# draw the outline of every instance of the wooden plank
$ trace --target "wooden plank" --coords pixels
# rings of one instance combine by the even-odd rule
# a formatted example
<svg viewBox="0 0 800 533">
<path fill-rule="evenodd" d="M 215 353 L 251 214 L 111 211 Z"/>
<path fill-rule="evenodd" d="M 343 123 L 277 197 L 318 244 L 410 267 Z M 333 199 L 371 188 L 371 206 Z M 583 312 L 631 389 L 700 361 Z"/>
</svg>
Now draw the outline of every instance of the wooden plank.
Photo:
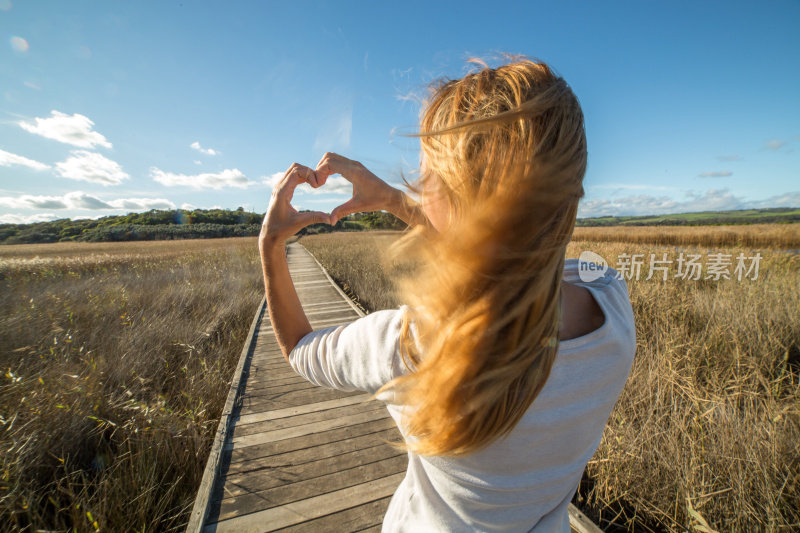
<svg viewBox="0 0 800 533">
<path fill-rule="evenodd" d="M 305 424 L 267 431 L 256 434 L 246 435 L 230 438 L 226 447 L 230 449 L 235 449 L 308 435 L 321 431 L 359 424 L 390 416 L 384 410 L 377 414 L 372 410 L 365 412 L 323 420 L 318 422 Z"/>
<path fill-rule="evenodd" d="M 341 318 L 353 316 L 354 317 L 359 317 L 351 309 L 345 308 L 332 308 L 328 307 L 324 308 L 320 308 L 305 312 L 310 321 L 312 316 L 316 320 L 320 320 L 327 316 L 334 316 Z"/>
<path fill-rule="evenodd" d="M 396 427 L 394 421 L 390 418 L 375 420 L 363 424 L 347 426 L 324 432 L 320 432 L 297 438 L 267 443 L 259 445 L 236 449 L 231 452 L 230 464 L 249 461 L 255 459 L 286 452 L 354 438 L 359 436 L 377 432 L 391 428 Z"/>
<path fill-rule="evenodd" d="M 357 493 L 359 488 L 376 480 L 384 479 L 388 476 L 399 475 L 398 484 L 404 474 L 407 466 L 406 456 L 400 456 L 315 477 L 313 472 L 308 472 L 306 477 L 300 481 L 257 492 L 223 499 L 219 504 L 218 522 L 239 516 L 247 515 L 272 508 L 285 508 L 304 501 L 312 501 L 327 493 L 341 493 L 342 489 L 351 489 L 346 496 L 347 502 L 326 501 L 327 508 L 320 503 L 319 516 L 353 506 L 350 492 Z M 378 497 L 384 497 L 389 494 L 381 493 Z M 392 492 L 398 487 L 395 483 Z"/>
<path fill-rule="evenodd" d="M 348 488 L 332 492 L 294 503 L 253 513 L 234 519 L 220 522 L 207 526 L 204 532 L 209 533 L 218 532 L 222 533 L 231 532 L 251 533 L 275 530 L 296 524 L 337 511 L 385 498 L 393 493 L 397 486 L 403 478 L 404 474 L 400 473 L 382 478 L 360 485 L 354 490 Z"/>
<path fill-rule="evenodd" d="M 327 442 L 314 446 L 291 450 L 231 464 L 227 473 L 228 476 L 235 476 L 239 474 L 274 468 L 287 464 L 301 464 L 310 462 L 325 456 L 333 457 L 354 451 L 379 445 L 385 445 L 389 446 L 393 443 L 399 443 L 398 434 L 396 428 L 390 426 L 388 428 L 350 438 Z"/>
<path fill-rule="evenodd" d="M 295 281 L 294 283 L 295 287 L 311 288 L 313 285 L 327 286 L 327 281 L 323 276 L 316 277 L 316 276 L 312 279 L 308 279 L 304 281 Z"/>
<path fill-rule="evenodd" d="M 320 307 L 333 306 L 339 306 L 341 305 L 347 307 L 351 307 L 340 299 L 336 300 L 332 300 L 325 302 L 320 302 L 310 303 L 304 306 L 304 309 L 312 309 Z"/>
<path fill-rule="evenodd" d="M 571 531 L 577 533 L 602 533 L 602 530 L 572 504 L 570 503 L 568 507 L 569 519 Z"/>
<path fill-rule="evenodd" d="M 328 320 L 310 320 L 313 329 L 321 329 L 329 327 L 336 325 L 340 325 L 343 323 L 341 319 L 330 319 Z M 272 334 L 273 332 L 271 327 L 264 328 L 264 333 L 268 333 Z"/>
<path fill-rule="evenodd" d="M 366 405 L 358 404 L 345 406 L 323 411 L 319 411 L 290 417 L 247 424 L 238 423 L 234 426 L 232 438 L 259 433 L 266 431 L 282 429 L 289 427 L 320 422 L 324 421 L 328 419 L 341 417 L 364 412 L 384 411 L 383 412 L 374 414 L 384 415 L 386 410 L 385 405 L 379 402 L 372 402 Z"/>
<path fill-rule="evenodd" d="M 305 383 L 301 382 L 281 385 L 277 385 L 270 387 L 254 389 L 249 386 L 247 388 L 246 396 L 250 398 L 263 397 L 271 396 L 275 394 L 316 388 L 318 386 L 310 382 L 306 381 Z"/>
<path fill-rule="evenodd" d="M 369 394 L 362 394 L 343 397 L 334 400 L 330 400 L 283 409 L 267 411 L 240 416 L 238 422 L 244 424 L 260 421 L 272 420 L 301 414 L 330 409 L 346 405 L 350 405 L 367 401 L 373 396 Z"/>
<path fill-rule="evenodd" d="M 371 502 L 322 517 L 277 530 L 281 533 L 317 533 L 321 531 L 357 531 L 376 526 L 380 528 L 391 498 L 389 497 Z"/>
<path fill-rule="evenodd" d="M 266 490 L 291 483 L 298 482 L 309 478 L 309 473 L 313 471 L 313 477 L 333 473 L 400 456 L 405 456 L 405 453 L 386 444 L 382 443 L 374 446 L 350 451 L 346 453 L 332 456 L 315 457 L 315 460 L 299 463 L 295 462 L 282 464 L 266 469 L 259 470 L 257 475 L 253 475 L 253 470 L 237 475 L 230 475 L 226 477 L 225 497 L 235 497 Z"/>
<path fill-rule="evenodd" d="M 268 387 L 273 384 L 277 386 L 292 383 L 302 383 L 307 381 L 304 377 L 295 373 L 283 378 L 276 378 L 272 380 L 260 382 L 252 382 L 248 379 L 247 390 L 256 390 L 261 387 Z"/>
<path fill-rule="evenodd" d="M 349 393 L 341 393 L 337 390 L 317 388 L 294 392 L 278 394 L 273 398 L 267 399 L 261 397 L 250 399 L 245 395 L 242 399 L 242 409 L 254 410 L 265 407 L 285 408 L 292 407 L 309 403 L 335 399 L 339 397 L 343 394 L 354 395 L 361 394 L 360 391 Z"/>
</svg>

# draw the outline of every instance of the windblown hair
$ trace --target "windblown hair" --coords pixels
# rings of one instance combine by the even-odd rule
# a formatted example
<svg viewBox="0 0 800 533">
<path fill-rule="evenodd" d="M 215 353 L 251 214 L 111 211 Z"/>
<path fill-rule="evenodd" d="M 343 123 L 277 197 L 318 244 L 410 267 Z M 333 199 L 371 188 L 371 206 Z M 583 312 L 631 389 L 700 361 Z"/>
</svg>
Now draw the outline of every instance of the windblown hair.
<svg viewBox="0 0 800 533">
<path fill-rule="evenodd" d="M 422 110 L 420 133 L 424 165 L 420 181 L 435 180 L 450 206 L 450 224 L 440 232 L 421 227 L 407 234 L 394 252 L 415 256 L 419 271 L 401 284 L 401 294 L 410 306 L 402 328 L 401 351 L 411 372 L 386 385 L 406 407 L 404 425 L 411 437 L 405 445 L 420 455 L 462 455 L 484 448 L 513 429 L 546 383 L 558 348 L 561 285 L 565 251 L 573 230 L 586 167 L 587 153 L 582 111 L 570 87 L 544 63 L 518 58 L 496 70 L 474 60 L 483 67 L 458 80 L 444 80 L 433 86 Z"/>
</svg>

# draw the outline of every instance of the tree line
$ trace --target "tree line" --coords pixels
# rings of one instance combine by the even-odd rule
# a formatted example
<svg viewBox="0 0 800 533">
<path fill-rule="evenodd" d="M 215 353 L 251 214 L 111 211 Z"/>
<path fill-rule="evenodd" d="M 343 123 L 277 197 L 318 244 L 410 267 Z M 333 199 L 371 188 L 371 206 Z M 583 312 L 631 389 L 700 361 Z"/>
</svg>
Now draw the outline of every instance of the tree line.
<svg viewBox="0 0 800 533">
<path fill-rule="evenodd" d="M 259 232 L 264 214 L 245 211 L 242 207 L 235 210 L 216 209 L 204 210 L 151 210 L 147 212 L 108 216 L 96 219 L 64 219 L 26 224 L 0 224 L 0 244 L 15 244 L 46 243 L 72 241 L 96 242 L 147 240 L 164 240 L 256 236 Z M 376 212 L 351 215 L 337 222 L 336 226 L 317 224 L 303 229 L 301 233 L 318 233 L 334 231 L 358 231 L 376 229 L 402 229 L 406 227 L 404 223 L 389 213 Z"/>
</svg>

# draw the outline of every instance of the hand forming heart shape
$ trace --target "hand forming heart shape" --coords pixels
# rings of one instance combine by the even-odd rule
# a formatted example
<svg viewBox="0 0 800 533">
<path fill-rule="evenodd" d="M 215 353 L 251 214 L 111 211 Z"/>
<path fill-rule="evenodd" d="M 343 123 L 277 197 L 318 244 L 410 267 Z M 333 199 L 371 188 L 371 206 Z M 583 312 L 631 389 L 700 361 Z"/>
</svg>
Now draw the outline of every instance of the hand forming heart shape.
<svg viewBox="0 0 800 533">
<path fill-rule="evenodd" d="M 274 187 L 269 207 L 262 226 L 260 239 L 284 242 L 287 238 L 306 226 L 316 223 L 327 223 L 333 225 L 344 216 L 358 212 L 386 209 L 391 211 L 402 199 L 402 193 L 384 182 L 360 163 L 337 154 L 329 152 L 322 157 L 315 170 L 297 163 L 291 165 L 278 184 Z M 338 173 L 353 185 L 353 193 L 351 198 L 337 207 L 329 214 L 317 211 L 298 212 L 290 203 L 295 189 L 300 183 L 307 183 L 316 189 L 324 185 L 329 177 Z"/>
</svg>

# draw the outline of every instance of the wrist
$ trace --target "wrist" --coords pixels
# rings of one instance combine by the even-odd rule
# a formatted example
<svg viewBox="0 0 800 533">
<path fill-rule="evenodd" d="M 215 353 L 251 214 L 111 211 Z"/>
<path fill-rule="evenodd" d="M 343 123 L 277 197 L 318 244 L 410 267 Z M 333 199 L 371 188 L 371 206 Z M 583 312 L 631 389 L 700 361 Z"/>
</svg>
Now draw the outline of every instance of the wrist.
<svg viewBox="0 0 800 533">
<path fill-rule="evenodd" d="M 392 188 L 388 198 L 386 210 L 399 218 L 403 218 L 405 202 L 404 193 L 398 189 Z"/>
<path fill-rule="evenodd" d="M 284 247 L 286 239 L 279 237 L 275 235 L 266 234 L 262 232 L 258 240 L 259 250 L 263 253 L 269 253 L 274 251 L 279 250 Z"/>
</svg>

